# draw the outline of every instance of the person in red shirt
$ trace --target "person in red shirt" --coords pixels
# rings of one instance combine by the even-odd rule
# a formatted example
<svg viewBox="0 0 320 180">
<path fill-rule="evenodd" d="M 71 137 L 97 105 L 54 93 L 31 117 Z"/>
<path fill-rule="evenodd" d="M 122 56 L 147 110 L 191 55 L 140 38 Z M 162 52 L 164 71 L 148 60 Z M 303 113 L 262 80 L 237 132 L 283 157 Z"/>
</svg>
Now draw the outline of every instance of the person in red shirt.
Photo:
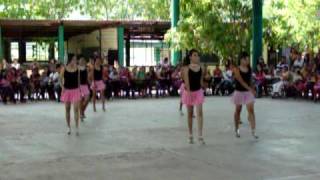
<svg viewBox="0 0 320 180">
<path fill-rule="evenodd" d="M 223 77 L 222 71 L 221 70 L 219 66 L 220 65 L 216 65 L 216 67 L 213 72 L 213 82 L 212 87 L 213 95 L 216 95 L 218 91 L 218 89 L 222 81 Z"/>
<path fill-rule="evenodd" d="M 7 72 L 5 71 L 1 71 L 0 74 L 0 92 L 1 98 L 4 104 L 7 104 L 8 97 L 10 100 L 11 101 L 15 103 L 14 94 L 10 83 L 7 78 Z"/>
<path fill-rule="evenodd" d="M 265 74 L 260 64 L 257 65 L 257 70 L 255 74 L 255 83 L 257 92 L 257 96 L 260 97 L 261 97 L 263 92 L 262 93 L 263 88 L 265 91 L 267 87 L 266 86 L 266 79 Z"/>
<path fill-rule="evenodd" d="M 128 68 L 121 67 L 119 71 L 120 85 L 121 89 L 126 93 L 126 98 L 130 98 L 130 72 Z"/>
<path fill-rule="evenodd" d="M 32 73 L 30 77 L 31 89 L 31 94 L 32 94 L 30 98 L 31 98 L 32 101 L 35 98 L 39 98 L 38 96 L 40 93 L 40 76 L 38 64 L 36 62 L 32 65 L 31 70 L 32 68 Z"/>
</svg>

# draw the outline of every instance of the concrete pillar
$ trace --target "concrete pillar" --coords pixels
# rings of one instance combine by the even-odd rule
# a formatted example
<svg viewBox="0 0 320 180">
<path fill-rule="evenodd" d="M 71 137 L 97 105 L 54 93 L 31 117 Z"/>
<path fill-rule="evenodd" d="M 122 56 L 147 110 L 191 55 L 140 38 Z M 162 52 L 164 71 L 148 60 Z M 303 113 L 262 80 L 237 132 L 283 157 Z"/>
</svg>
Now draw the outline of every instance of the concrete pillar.
<svg viewBox="0 0 320 180">
<path fill-rule="evenodd" d="M 154 56 L 157 66 L 160 62 L 160 55 L 161 51 L 159 47 L 155 47 L 154 50 Z"/>
<path fill-rule="evenodd" d="M 4 46 L 2 33 L 2 29 L 0 26 L 0 61 L 1 63 L 4 57 Z"/>
<path fill-rule="evenodd" d="M 263 42 L 263 16 L 262 12 L 263 4 L 263 0 L 252 0 L 253 10 L 253 38 L 252 57 L 252 63 L 253 69 L 256 69 L 257 64 L 259 57 L 263 56 L 262 55 Z"/>
<path fill-rule="evenodd" d="M 176 28 L 179 20 L 180 12 L 180 0 L 171 0 L 171 27 L 172 29 Z M 180 59 L 181 53 L 179 51 L 173 50 L 171 52 L 171 61 L 172 65 L 176 65 L 181 58 Z"/>
<path fill-rule="evenodd" d="M 118 62 L 120 66 L 123 66 L 124 64 L 124 28 L 122 27 L 118 27 L 117 29 L 118 49 Z"/>
<path fill-rule="evenodd" d="M 60 26 L 59 24 L 58 35 L 58 56 L 59 62 L 63 64 L 64 62 L 65 53 L 64 44 L 64 27 L 62 23 Z"/>
<path fill-rule="evenodd" d="M 127 37 L 125 45 L 126 55 L 126 66 L 129 67 L 130 65 L 130 37 L 128 34 L 128 39 Z"/>
<path fill-rule="evenodd" d="M 23 63 L 26 62 L 26 41 L 24 39 L 20 39 L 19 42 L 19 63 Z"/>
</svg>

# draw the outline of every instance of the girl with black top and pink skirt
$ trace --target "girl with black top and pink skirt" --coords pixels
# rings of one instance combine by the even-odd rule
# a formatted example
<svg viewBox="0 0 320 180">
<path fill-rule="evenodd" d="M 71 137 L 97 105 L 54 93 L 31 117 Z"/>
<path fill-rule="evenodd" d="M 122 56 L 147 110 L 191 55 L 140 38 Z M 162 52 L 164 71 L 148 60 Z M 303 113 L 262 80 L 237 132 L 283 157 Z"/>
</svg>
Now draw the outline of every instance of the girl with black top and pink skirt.
<svg viewBox="0 0 320 180">
<path fill-rule="evenodd" d="M 189 65 L 184 67 L 183 74 L 183 78 L 185 85 L 185 89 L 182 94 L 182 103 L 187 106 L 188 112 L 188 117 L 189 139 L 189 143 L 192 144 L 194 143 L 193 136 L 193 108 L 196 107 L 196 111 L 197 115 L 196 115 L 198 122 L 198 139 L 200 144 L 204 145 L 205 143 L 203 136 L 203 114 L 202 105 L 204 102 L 204 92 L 202 88 L 203 86 L 203 68 L 201 68 L 200 64 L 200 60 L 199 56 L 198 51 L 194 50 L 191 50 L 187 56 L 190 60 L 190 64 Z"/>
<path fill-rule="evenodd" d="M 95 59 L 95 60 L 93 68 L 91 71 L 91 75 L 92 79 L 91 88 L 93 91 L 93 108 L 95 113 L 96 111 L 96 105 L 97 91 L 98 93 L 99 91 L 102 102 L 102 108 L 104 112 L 105 110 L 105 97 L 104 92 L 105 88 L 105 84 L 103 80 L 103 68 L 102 63 L 100 58 L 99 57 Z"/>
<path fill-rule="evenodd" d="M 73 59 L 69 59 L 67 64 L 65 68 L 61 70 L 61 82 L 62 92 L 61 101 L 65 103 L 66 119 L 67 124 L 68 128 L 68 135 L 70 135 L 71 134 L 70 115 L 71 106 L 73 103 L 74 117 L 76 125 L 76 135 L 79 135 L 79 105 L 81 98 L 80 88 L 79 71 L 77 65 L 77 59 L 75 56 L 71 58 Z"/>
<path fill-rule="evenodd" d="M 236 88 L 235 86 L 235 91 L 232 97 L 232 101 L 235 105 L 234 121 L 235 125 L 235 129 L 236 137 L 240 138 L 240 133 L 239 128 L 241 111 L 243 105 L 246 105 L 248 112 L 248 119 L 250 123 L 252 132 L 252 136 L 256 139 L 258 139 L 258 137 L 255 132 L 256 125 L 255 118 L 254 106 L 255 100 L 255 94 L 256 94 L 254 86 L 252 84 L 252 71 L 250 67 L 249 55 L 245 52 L 244 52 L 242 53 L 241 53 L 239 58 L 240 64 L 238 68 L 234 68 L 233 71 L 235 78 Z"/>
<path fill-rule="evenodd" d="M 88 81 L 88 69 L 86 64 L 87 64 L 86 60 L 82 57 L 81 57 L 79 62 L 80 78 L 80 91 L 81 95 L 80 110 L 80 118 L 82 122 L 83 122 L 86 117 L 85 115 L 85 111 L 90 100 L 89 79 Z"/>
</svg>

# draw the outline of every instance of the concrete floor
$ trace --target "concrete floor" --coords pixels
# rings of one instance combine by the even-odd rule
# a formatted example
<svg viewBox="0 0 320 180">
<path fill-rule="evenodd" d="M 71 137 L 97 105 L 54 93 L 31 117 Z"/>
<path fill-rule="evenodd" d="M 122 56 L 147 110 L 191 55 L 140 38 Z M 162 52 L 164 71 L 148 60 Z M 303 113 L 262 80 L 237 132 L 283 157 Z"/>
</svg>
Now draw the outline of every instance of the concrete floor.
<svg viewBox="0 0 320 180">
<path fill-rule="evenodd" d="M 115 101 L 108 104 L 107 112 L 99 111 L 93 115 L 91 105 L 88 111 L 86 121 L 81 124 L 81 133 L 79 137 L 73 135 L 67 137 L 63 105 L 52 102 L 22 105 L 16 105 L 0 106 L 0 180 L 26 179 L 31 180 L 130 180 L 278 180 L 320 180 L 320 123 L 319 104 L 289 100 L 280 100 L 262 99 L 258 100 L 256 106 L 259 141 L 254 141 L 250 134 L 247 121 L 245 121 L 246 113 L 242 114 L 244 123 L 241 133 L 241 139 L 235 139 L 233 131 L 232 113 L 233 109 L 228 98 L 212 97 L 206 99 L 204 110 L 206 146 L 194 145 L 189 145 L 187 141 L 187 131 L 186 116 L 181 117 L 177 111 L 178 99 L 136 100 Z"/>
</svg>

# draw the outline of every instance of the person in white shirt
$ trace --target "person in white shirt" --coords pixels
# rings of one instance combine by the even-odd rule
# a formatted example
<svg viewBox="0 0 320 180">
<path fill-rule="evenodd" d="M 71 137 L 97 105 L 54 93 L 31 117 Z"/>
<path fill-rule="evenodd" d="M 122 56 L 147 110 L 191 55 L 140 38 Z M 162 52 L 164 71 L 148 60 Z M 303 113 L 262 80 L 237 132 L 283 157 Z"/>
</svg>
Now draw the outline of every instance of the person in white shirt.
<svg viewBox="0 0 320 180">
<path fill-rule="evenodd" d="M 58 64 L 57 63 L 55 71 L 51 72 L 49 76 L 49 83 L 53 85 L 53 87 L 54 91 L 57 96 L 57 98 L 56 98 L 58 102 L 60 102 L 61 90 L 62 90 L 60 84 L 61 84 L 60 81 L 60 72 L 61 66 L 62 65 Z"/>
<path fill-rule="evenodd" d="M 304 64 L 304 60 L 301 56 L 301 54 L 298 54 L 296 59 L 295 60 L 293 65 L 294 69 L 302 69 Z"/>
<path fill-rule="evenodd" d="M 20 68 L 20 64 L 19 64 L 17 59 L 14 59 L 12 65 L 11 66 L 15 68 L 17 70 L 21 69 Z"/>
</svg>

